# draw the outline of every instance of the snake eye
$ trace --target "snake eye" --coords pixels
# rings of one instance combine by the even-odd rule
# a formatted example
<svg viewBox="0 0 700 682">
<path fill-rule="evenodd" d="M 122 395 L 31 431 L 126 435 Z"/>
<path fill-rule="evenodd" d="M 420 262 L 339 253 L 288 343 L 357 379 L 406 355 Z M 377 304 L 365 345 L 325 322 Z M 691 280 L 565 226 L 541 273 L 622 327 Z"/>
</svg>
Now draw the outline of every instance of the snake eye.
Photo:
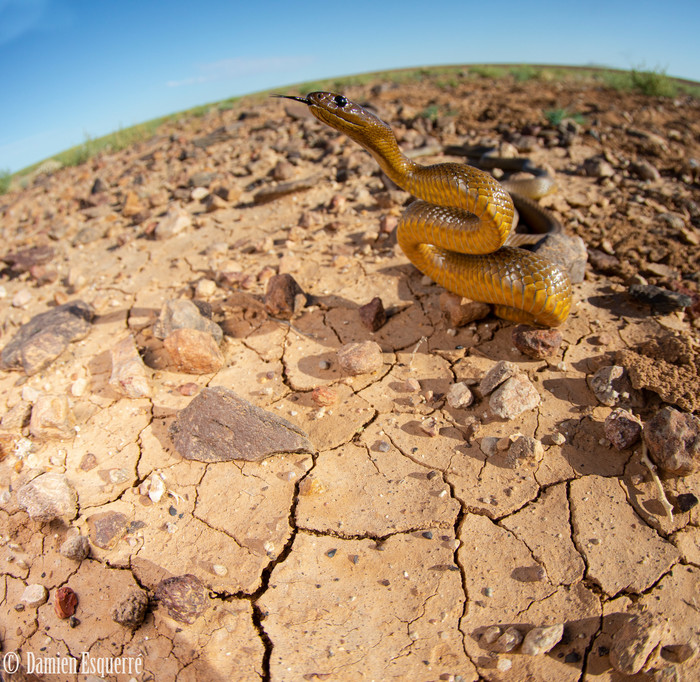
<svg viewBox="0 0 700 682">
<path fill-rule="evenodd" d="M 347 98 L 342 95 L 335 95 L 334 100 L 335 104 L 341 108 L 345 107 L 348 103 L 348 102 Z"/>
</svg>

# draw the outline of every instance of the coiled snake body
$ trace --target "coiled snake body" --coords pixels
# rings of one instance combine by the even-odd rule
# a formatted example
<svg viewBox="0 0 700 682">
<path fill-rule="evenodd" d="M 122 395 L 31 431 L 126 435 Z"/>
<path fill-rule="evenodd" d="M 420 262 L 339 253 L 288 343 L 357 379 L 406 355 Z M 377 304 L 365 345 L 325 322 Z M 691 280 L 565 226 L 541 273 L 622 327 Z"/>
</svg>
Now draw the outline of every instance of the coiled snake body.
<svg viewBox="0 0 700 682">
<path fill-rule="evenodd" d="M 457 163 L 443 163 L 424 167 L 406 157 L 401 151 L 390 127 L 371 113 L 341 95 L 325 92 L 313 92 L 304 97 L 286 97 L 307 104 L 315 117 L 335 129 L 346 134 L 369 151 L 389 178 L 418 199 L 409 205 L 401 217 L 397 232 L 397 241 L 406 255 L 416 267 L 446 289 L 470 299 L 493 304 L 496 315 L 512 321 L 556 327 L 567 318 L 571 307 L 571 287 L 568 275 L 562 268 L 529 251 L 505 245 L 513 226 L 514 206 L 510 195 L 491 175 L 474 167 Z"/>
</svg>

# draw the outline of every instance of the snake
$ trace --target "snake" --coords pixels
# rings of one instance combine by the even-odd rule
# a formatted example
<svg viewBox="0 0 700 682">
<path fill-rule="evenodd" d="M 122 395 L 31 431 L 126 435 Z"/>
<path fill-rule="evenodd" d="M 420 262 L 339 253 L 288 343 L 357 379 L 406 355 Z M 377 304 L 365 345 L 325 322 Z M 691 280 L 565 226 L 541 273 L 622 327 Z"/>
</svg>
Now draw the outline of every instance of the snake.
<svg viewBox="0 0 700 682">
<path fill-rule="evenodd" d="M 404 211 L 397 227 L 397 242 L 406 256 L 419 270 L 445 289 L 463 297 L 493 305 L 495 315 L 508 321 L 546 327 L 557 327 L 568 318 L 572 303 L 570 278 L 565 270 L 539 255 L 518 246 L 521 241 L 513 230 L 515 207 L 511 194 L 488 172 L 467 164 L 451 162 L 423 165 L 407 157 L 401 150 L 391 127 L 371 112 L 341 94 L 316 90 L 303 97 L 287 95 L 276 96 L 304 103 L 318 120 L 351 138 L 371 154 L 385 174 L 398 186 L 416 198 Z M 531 215 L 536 202 L 517 197 L 519 211 Z M 541 231 L 551 231 L 553 227 L 544 221 Z"/>
</svg>

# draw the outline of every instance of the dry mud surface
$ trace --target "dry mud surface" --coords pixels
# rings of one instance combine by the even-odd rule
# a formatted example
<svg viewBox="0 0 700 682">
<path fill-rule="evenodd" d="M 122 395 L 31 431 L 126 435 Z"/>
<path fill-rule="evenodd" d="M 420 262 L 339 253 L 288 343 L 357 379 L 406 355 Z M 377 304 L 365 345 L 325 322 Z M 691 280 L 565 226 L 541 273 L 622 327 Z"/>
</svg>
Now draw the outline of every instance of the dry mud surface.
<svg viewBox="0 0 700 682">
<path fill-rule="evenodd" d="M 233 108 L 166 125 L 152 141 L 35 179 L 29 188 L 0 197 L 3 259 L 0 345 L 7 349 L 24 323 L 69 302 L 87 303 L 67 332 L 4 355 L 0 383 L 0 567 L 1 651 L 48 658 L 142 659 L 140 674 L 102 675 L 108 680 L 543 680 L 600 682 L 700 679 L 700 546 L 697 450 L 691 472 L 649 474 L 639 439 L 624 450 L 613 446 L 604 423 L 614 409 L 624 408 L 646 423 L 667 405 L 687 416 L 698 409 L 698 326 L 700 106 L 692 98 L 658 99 L 586 85 L 459 78 L 453 83 L 372 84 L 347 88 L 347 97 L 371 104 L 393 126 L 404 149 L 480 143 L 530 158 L 556 172 L 558 190 L 541 200 L 589 250 L 584 279 L 574 285 L 574 306 L 554 355 L 538 360 L 514 346 L 513 325 L 489 316 L 458 327 L 443 311 L 442 290 L 414 270 L 396 245 L 393 228 L 408 196 L 384 182 L 373 160 L 358 147 L 284 100 L 244 100 Z M 249 461 L 195 461 L 174 448 L 172 423 L 206 387 L 224 387 L 303 431 L 313 448 Z M 502 360 L 539 397 L 513 418 L 498 417 L 479 381 Z M 162 338 L 156 322 L 166 301 L 193 300 L 219 326 Z M 270 313 L 263 300 L 271 275 L 289 272 L 304 291 L 290 320 Z M 369 340 L 381 346 L 380 365 L 352 376 L 340 368 L 337 352 L 346 343 Z M 682 309 L 652 308 L 629 295 L 630 285 L 647 283 L 688 296 Z M 376 332 L 363 325 L 357 309 L 379 296 L 389 315 Z M 559 108 L 585 115 L 584 123 L 548 124 L 542 112 Z M 463 382 L 475 399 L 462 407 L 449 390 Z M 19 671 L 12 679 L 77 679 L 72 674 L 44 675 Z M 460 161 L 434 150 L 420 162 Z M 145 620 L 133 615 L 140 600 L 147 605 Z"/>
</svg>

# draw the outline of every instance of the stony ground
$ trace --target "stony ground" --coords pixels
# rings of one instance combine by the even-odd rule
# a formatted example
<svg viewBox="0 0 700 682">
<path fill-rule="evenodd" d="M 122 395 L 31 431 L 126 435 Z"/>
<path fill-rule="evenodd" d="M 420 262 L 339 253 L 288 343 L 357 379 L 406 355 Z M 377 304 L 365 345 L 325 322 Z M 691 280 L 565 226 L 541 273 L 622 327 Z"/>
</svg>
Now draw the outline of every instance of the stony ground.
<svg viewBox="0 0 700 682">
<path fill-rule="evenodd" d="M 392 233 L 407 196 L 383 180 L 370 156 L 284 100 L 246 100 L 227 110 L 167 125 L 149 143 L 36 178 L 29 188 L 0 197 L 3 249 L 0 471 L 1 650 L 39 657 L 142 657 L 144 672 L 103 679 L 176 680 L 700 680 L 700 535 L 697 496 L 700 479 L 698 314 L 700 107 L 695 99 L 656 99 L 582 84 L 460 78 L 453 83 L 417 82 L 349 87 L 346 96 L 372 105 L 395 129 L 402 145 L 428 163 L 448 158 L 439 147 L 480 143 L 495 146 L 501 155 L 522 155 L 557 172 L 558 190 L 541 200 L 587 248 L 588 265 L 578 253 L 573 313 L 557 334 L 532 334 L 489 316 L 467 322 L 459 316 L 470 306 L 453 300 L 408 264 Z M 214 461 L 268 429 L 310 444 L 253 460 Z M 210 388 L 225 387 L 241 398 L 245 419 L 206 444 L 206 427 L 221 426 L 199 401 L 226 394 Z M 300 285 L 276 301 L 265 292 L 286 272 Z M 557 108 L 585 118 L 549 124 L 543 113 Z M 349 343 L 370 341 L 355 352 L 354 366 L 337 353 Z M 388 319 L 358 311 L 379 296 Z"/>
</svg>

